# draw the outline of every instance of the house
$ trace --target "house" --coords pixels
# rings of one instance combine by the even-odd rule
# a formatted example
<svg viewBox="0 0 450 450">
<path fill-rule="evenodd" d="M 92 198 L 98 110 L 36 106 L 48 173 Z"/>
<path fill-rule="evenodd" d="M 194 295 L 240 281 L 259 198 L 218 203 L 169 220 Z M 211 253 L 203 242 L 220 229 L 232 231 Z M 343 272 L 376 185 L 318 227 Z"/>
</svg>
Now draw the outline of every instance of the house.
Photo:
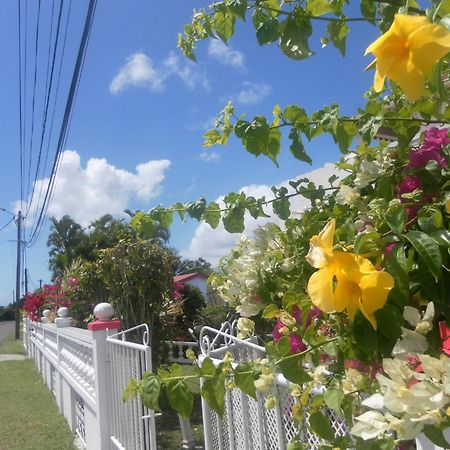
<svg viewBox="0 0 450 450">
<path fill-rule="evenodd" d="M 188 274 L 178 275 L 173 278 L 174 283 L 180 283 L 190 285 L 198 288 L 204 296 L 206 300 L 207 296 L 207 282 L 208 276 L 204 274 L 200 273 L 190 273 Z"/>
</svg>

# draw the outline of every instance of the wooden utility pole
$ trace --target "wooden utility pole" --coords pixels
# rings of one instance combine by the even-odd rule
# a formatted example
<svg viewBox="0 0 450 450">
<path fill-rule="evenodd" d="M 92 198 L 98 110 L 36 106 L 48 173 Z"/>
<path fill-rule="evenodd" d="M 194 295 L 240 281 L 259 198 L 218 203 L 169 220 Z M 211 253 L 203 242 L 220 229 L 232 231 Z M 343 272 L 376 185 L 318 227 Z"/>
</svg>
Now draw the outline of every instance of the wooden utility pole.
<svg viewBox="0 0 450 450">
<path fill-rule="evenodd" d="M 21 234 L 22 219 L 22 215 L 20 210 L 17 216 L 17 257 L 16 280 L 16 287 L 15 310 L 15 338 L 18 339 L 20 338 L 20 313 L 19 306 L 21 286 L 21 269 L 22 247 Z"/>
</svg>

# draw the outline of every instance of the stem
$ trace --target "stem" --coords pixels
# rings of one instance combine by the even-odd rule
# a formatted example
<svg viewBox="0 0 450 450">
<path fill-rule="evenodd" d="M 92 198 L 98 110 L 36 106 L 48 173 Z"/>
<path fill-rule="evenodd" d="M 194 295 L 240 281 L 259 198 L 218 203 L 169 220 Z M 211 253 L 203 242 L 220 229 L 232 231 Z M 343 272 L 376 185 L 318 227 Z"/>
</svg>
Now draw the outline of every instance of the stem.
<svg viewBox="0 0 450 450">
<path fill-rule="evenodd" d="M 282 362 L 288 360 L 303 356 L 318 348 L 319 348 L 327 344 L 335 341 L 339 339 L 339 335 L 335 337 L 330 339 L 319 344 L 317 344 L 302 352 L 286 356 L 279 359 L 275 364 L 278 365 Z"/>
</svg>

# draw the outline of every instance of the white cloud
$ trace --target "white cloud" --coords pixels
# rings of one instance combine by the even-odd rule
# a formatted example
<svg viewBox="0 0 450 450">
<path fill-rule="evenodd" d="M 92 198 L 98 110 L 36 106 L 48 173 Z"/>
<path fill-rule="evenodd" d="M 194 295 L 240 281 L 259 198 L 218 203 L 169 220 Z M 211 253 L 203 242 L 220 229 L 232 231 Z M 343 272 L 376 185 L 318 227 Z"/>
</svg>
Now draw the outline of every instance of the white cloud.
<svg viewBox="0 0 450 450">
<path fill-rule="evenodd" d="M 200 159 L 206 162 L 210 162 L 219 161 L 221 158 L 220 154 L 218 152 L 212 151 L 205 151 L 200 153 L 199 158 Z"/>
<path fill-rule="evenodd" d="M 201 257 L 205 258 L 213 264 L 217 264 L 218 260 L 223 256 L 228 254 L 239 238 L 243 235 L 251 236 L 256 228 L 264 224 L 270 222 L 276 223 L 282 226 L 283 222 L 273 213 L 272 208 L 268 207 L 264 210 L 272 217 L 266 218 L 253 219 L 247 212 L 245 216 L 245 232 L 241 234 L 237 233 L 228 233 L 224 228 L 222 222 L 215 230 L 203 222 L 197 226 L 194 236 L 186 249 L 182 251 L 183 256 L 194 259 Z M 298 178 L 307 177 L 317 185 L 327 185 L 329 178 L 333 175 L 345 176 L 343 172 L 338 170 L 334 165 L 329 163 L 320 168 L 299 176 Z M 273 194 L 269 185 L 250 185 L 244 187 L 240 190 L 246 193 L 247 196 L 251 195 L 257 198 L 264 196 L 268 199 L 272 198 Z M 291 209 L 293 217 L 297 216 L 306 208 L 310 205 L 310 201 L 301 196 L 291 197 Z M 291 193 L 292 189 L 287 180 L 280 183 L 279 186 L 286 186 Z M 216 200 L 223 207 L 223 196 Z"/>
<path fill-rule="evenodd" d="M 191 61 L 187 60 L 183 63 L 180 62 L 180 58 L 172 52 L 171 52 L 164 62 L 164 65 L 167 71 L 168 75 L 175 75 L 179 77 L 189 89 L 194 90 L 198 85 L 202 86 L 205 90 L 209 91 L 210 89 L 209 81 L 205 73 L 198 64 L 197 65 Z"/>
<path fill-rule="evenodd" d="M 243 68 L 245 65 L 245 59 L 243 53 L 227 45 L 222 41 L 218 39 L 214 40 L 210 40 L 208 47 L 208 54 L 211 58 L 216 60 L 221 64 L 237 68 Z"/>
<path fill-rule="evenodd" d="M 155 68 L 154 64 L 150 58 L 143 53 L 136 53 L 128 57 L 124 66 L 119 71 L 110 84 L 109 89 L 112 94 L 117 94 L 128 86 L 139 87 L 145 87 L 154 92 L 161 92 L 164 88 L 164 82 L 168 75 Z"/>
<path fill-rule="evenodd" d="M 109 89 L 110 93 L 117 94 L 129 87 L 141 87 L 146 88 L 152 92 L 161 92 L 165 89 L 167 80 L 171 77 L 178 77 L 189 89 L 194 90 L 197 86 L 201 86 L 204 90 L 210 91 L 209 81 L 204 70 L 199 66 L 190 61 L 180 62 L 179 58 L 171 52 L 165 60 L 160 64 L 155 64 L 150 57 L 140 51 L 128 57 L 125 64 L 114 77 L 110 84 Z"/>
<path fill-rule="evenodd" d="M 270 94 L 272 90 L 268 84 L 264 83 L 244 82 L 243 87 L 239 92 L 231 96 L 232 101 L 237 104 L 246 105 L 253 105 L 258 103 Z"/>
<path fill-rule="evenodd" d="M 50 216 L 54 216 L 58 219 L 67 214 L 84 226 L 105 214 L 122 215 L 132 198 L 147 202 L 157 197 L 161 192 L 161 186 L 165 178 L 165 173 L 172 163 L 168 160 L 155 160 L 137 165 L 135 173 L 120 169 L 111 164 L 105 159 L 93 158 L 89 159 L 85 168 L 82 167 L 80 157 L 76 151 L 66 150 L 62 155 L 52 199 L 48 212 Z M 35 187 L 35 193 L 44 192 L 49 179 L 37 180 Z M 33 218 L 38 202 L 39 196 L 35 195 L 28 218 Z"/>
</svg>

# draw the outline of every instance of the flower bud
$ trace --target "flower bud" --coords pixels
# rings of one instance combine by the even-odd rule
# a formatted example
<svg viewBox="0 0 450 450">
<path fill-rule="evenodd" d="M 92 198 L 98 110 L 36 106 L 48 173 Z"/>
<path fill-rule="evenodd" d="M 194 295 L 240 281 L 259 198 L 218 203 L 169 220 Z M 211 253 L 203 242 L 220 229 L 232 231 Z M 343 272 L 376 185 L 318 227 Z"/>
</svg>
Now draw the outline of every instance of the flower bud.
<svg viewBox="0 0 450 450">
<path fill-rule="evenodd" d="M 276 403 L 276 398 L 273 396 L 268 396 L 265 402 L 265 408 L 268 409 L 273 409 L 275 407 Z"/>
</svg>

